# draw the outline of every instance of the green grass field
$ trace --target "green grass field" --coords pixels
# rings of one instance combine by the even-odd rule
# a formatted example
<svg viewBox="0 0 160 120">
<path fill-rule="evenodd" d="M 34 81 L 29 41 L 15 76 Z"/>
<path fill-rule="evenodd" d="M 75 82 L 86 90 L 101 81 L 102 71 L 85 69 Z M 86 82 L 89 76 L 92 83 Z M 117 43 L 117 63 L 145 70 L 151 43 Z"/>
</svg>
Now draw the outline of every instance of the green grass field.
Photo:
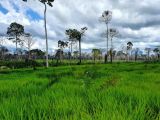
<svg viewBox="0 0 160 120">
<path fill-rule="evenodd" d="M 155 64 L 133 63 L 115 63 L 111 65 L 109 64 L 105 65 L 103 64 L 95 65 L 67 66 L 54 67 L 47 69 L 43 68 L 39 68 L 34 71 L 32 69 L 28 69 L 6 70 L 0 71 L 0 120 L 160 120 L 160 64 L 156 63 Z"/>
</svg>

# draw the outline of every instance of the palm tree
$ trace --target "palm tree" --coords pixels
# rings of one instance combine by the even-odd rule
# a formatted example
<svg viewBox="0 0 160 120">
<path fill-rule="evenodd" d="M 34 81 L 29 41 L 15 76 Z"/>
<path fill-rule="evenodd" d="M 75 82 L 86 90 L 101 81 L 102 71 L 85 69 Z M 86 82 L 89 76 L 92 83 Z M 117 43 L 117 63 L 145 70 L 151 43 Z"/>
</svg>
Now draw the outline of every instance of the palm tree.
<svg viewBox="0 0 160 120">
<path fill-rule="evenodd" d="M 83 29 L 82 27 L 80 32 L 81 36 L 79 40 L 79 55 L 80 53 L 79 59 L 80 59 L 79 63 L 81 64 L 81 39 L 85 32 L 88 28 L 87 27 L 83 27 Z"/>
<path fill-rule="evenodd" d="M 107 63 L 108 59 L 108 48 L 109 34 L 109 25 L 108 25 L 112 18 L 112 12 L 108 10 L 103 12 L 101 18 L 100 16 L 100 21 L 104 22 L 106 24 L 107 30 L 107 45 L 105 57 L 105 63 Z"/>
<path fill-rule="evenodd" d="M 7 30 L 7 35 L 8 33 L 9 37 L 8 39 L 14 41 L 12 42 L 16 43 L 16 55 L 17 53 L 17 46 L 19 42 L 20 44 L 21 40 L 19 37 L 24 34 L 24 26 L 22 26 L 22 25 L 15 22 L 14 22 L 12 23 L 11 23 Z"/>
<path fill-rule="evenodd" d="M 69 37 L 69 39 L 74 39 L 78 41 L 79 43 L 79 64 L 81 64 L 81 39 L 87 29 L 87 27 L 83 27 L 82 29 L 81 27 L 81 31 L 79 31 L 75 29 L 70 29 L 66 30 L 66 35 L 70 36 Z"/>
<path fill-rule="evenodd" d="M 130 60 L 129 53 L 130 50 L 131 52 L 133 45 L 133 43 L 132 42 L 128 42 L 127 45 L 127 50 L 128 58 L 128 62 Z"/>
<path fill-rule="evenodd" d="M 44 22 L 45 30 L 46 44 L 46 67 L 48 68 L 49 67 L 48 60 L 48 38 L 47 31 L 46 18 L 47 5 L 45 4 L 47 4 L 51 7 L 53 7 L 52 2 L 54 2 L 54 0 L 39 0 L 40 2 L 44 4 L 45 8 L 44 13 Z"/>
<path fill-rule="evenodd" d="M 47 23 L 46 18 L 47 4 L 51 7 L 53 7 L 52 2 L 54 2 L 54 0 L 39 0 L 40 2 L 44 4 L 45 7 L 44 12 L 44 21 L 45 31 L 46 45 L 46 67 L 48 68 L 49 67 L 48 60 L 48 41 L 47 28 L 46 21 Z M 26 2 L 28 1 L 26 0 L 22 0 Z"/>
</svg>

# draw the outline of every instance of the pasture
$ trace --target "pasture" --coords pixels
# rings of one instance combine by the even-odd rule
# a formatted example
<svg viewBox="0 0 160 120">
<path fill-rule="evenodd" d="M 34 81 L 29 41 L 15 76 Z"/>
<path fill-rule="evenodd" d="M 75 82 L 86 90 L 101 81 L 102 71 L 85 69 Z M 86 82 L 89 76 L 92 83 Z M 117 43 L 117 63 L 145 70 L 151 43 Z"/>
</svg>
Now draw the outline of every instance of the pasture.
<svg viewBox="0 0 160 120">
<path fill-rule="evenodd" d="M 115 63 L 113 64 L 104 64 L 82 65 L 63 66 L 55 67 L 51 67 L 47 69 L 41 67 L 36 70 L 29 68 L 10 70 L 0 70 L 0 120 L 69 120 L 138 120 L 160 120 L 160 64 L 156 63 Z"/>
</svg>

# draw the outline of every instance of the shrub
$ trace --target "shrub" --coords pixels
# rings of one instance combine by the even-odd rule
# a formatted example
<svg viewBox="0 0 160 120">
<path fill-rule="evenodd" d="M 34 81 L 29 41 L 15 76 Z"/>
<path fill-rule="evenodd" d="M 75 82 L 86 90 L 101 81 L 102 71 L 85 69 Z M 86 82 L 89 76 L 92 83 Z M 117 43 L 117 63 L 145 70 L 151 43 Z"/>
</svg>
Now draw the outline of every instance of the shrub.
<svg viewBox="0 0 160 120">
<path fill-rule="evenodd" d="M 2 61 L 0 62 L 0 66 L 5 66 L 10 68 L 14 68 L 12 69 L 17 68 L 26 68 L 31 67 L 35 68 L 36 67 L 40 67 L 44 65 L 40 62 L 38 62 L 34 60 L 26 60 L 24 61 Z"/>
</svg>

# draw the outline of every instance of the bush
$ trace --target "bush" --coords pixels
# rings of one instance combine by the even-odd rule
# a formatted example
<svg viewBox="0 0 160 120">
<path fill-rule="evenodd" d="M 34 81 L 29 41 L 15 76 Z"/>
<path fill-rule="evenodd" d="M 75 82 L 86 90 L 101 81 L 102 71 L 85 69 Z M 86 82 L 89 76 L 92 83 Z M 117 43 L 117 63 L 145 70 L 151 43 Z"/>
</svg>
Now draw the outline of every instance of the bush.
<svg viewBox="0 0 160 120">
<path fill-rule="evenodd" d="M 17 68 L 15 69 L 19 68 L 23 68 L 34 67 L 32 68 L 38 67 L 42 67 L 43 65 L 43 63 L 35 61 L 36 60 L 26 60 L 24 61 L 0 61 L 0 66 L 5 66 L 10 68 L 14 68 L 12 69 Z"/>
</svg>

